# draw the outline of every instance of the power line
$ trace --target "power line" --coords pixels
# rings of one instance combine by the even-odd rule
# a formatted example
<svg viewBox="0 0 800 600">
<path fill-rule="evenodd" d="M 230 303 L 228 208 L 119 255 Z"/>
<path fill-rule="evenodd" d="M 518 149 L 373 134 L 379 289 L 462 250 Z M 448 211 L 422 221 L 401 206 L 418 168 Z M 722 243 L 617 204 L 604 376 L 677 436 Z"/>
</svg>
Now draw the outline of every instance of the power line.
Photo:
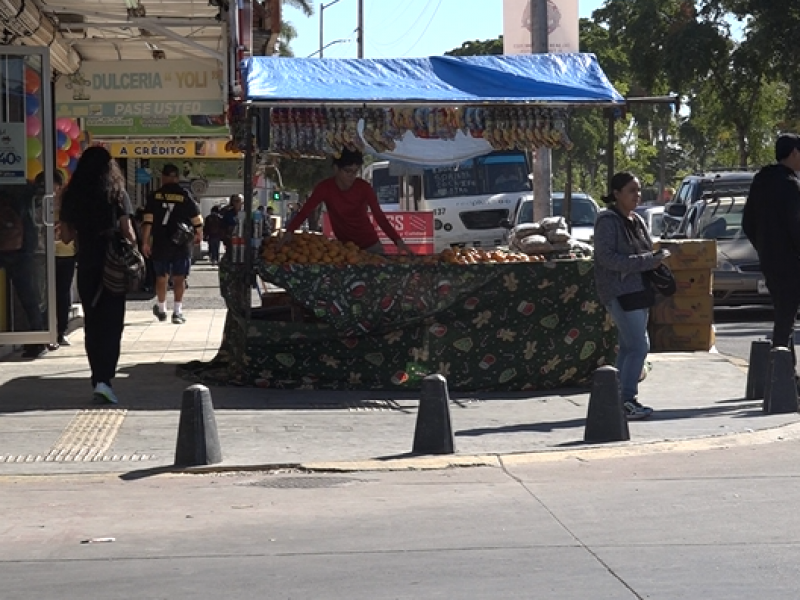
<svg viewBox="0 0 800 600">
<path fill-rule="evenodd" d="M 414 43 L 402 56 L 406 56 L 412 51 L 424 36 L 434 19 L 442 3 L 442 0 L 439 0 L 435 9 L 430 19 L 420 35 Z"/>
<path fill-rule="evenodd" d="M 404 40 L 411 31 L 414 30 L 417 24 L 424 16 L 430 4 L 426 4 L 420 12 L 417 17 L 407 30 L 402 33 L 398 38 L 390 42 L 384 43 L 376 43 L 377 46 L 386 47 L 390 47 L 396 45 Z M 434 15 L 438 9 L 438 5 L 434 11 Z M 439 0 L 439 4 L 441 4 L 441 0 Z"/>
</svg>

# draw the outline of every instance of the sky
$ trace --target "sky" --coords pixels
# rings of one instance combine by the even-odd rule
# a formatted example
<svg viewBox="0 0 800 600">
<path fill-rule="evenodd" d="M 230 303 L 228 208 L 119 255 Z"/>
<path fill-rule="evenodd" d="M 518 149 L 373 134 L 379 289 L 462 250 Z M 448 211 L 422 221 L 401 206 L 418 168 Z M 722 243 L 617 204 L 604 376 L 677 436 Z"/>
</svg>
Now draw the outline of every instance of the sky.
<svg viewBox="0 0 800 600">
<path fill-rule="evenodd" d="M 364 58 L 409 58 L 441 55 L 445 52 L 459 47 L 467 41 L 496 39 L 502 32 L 502 0 L 363 0 L 364 12 Z M 290 43 L 296 57 L 318 56 L 320 44 L 320 12 L 323 16 L 324 46 L 330 44 L 324 51 L 324 58 L 356 58 L 358 51 L 355 32 L 358 22 L 358 0 L 314 0 L 315 14 L 310 17 L 284 4 L 284 20 L 291 22 L 298 32 L 298 37 Z M 579 16 L 588 17 L 603 4 L 603 0 L 579 0 Z M 328 7 L 320 11 L 322 3 Z"/>
</svg>

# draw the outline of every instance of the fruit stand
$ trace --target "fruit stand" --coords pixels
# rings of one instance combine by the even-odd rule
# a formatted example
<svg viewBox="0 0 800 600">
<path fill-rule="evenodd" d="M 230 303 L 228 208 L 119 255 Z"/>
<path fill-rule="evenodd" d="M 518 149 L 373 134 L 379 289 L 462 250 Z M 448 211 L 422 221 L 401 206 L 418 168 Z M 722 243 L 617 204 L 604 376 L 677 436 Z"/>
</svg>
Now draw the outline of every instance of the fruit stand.
<svg viewBox="0 0 800 600">
<path fill-rule="evenodd" d="M 424 375 L 439 373 L 447 377 L 450 389 L 463 391 L 540 390 L 586 385 L 595 368 L 613 361 L 615 341 L 613 325 L 595 296 L 591 259 L 554 260 L 508 252 L 464 250 L 423 257 L 375 257 L 310 234 L 282 252 L 269 243 L 239 264 L 224 259 L 220 266 L 220 286 L 229 311 L 219 355 L 209 363 L 191 363 L 181 369 L 189 377 L 211 383 L 279 388 L 417 390 Z M 504 145 L 562 145 L 569 144 L 552 111 L 576 104 L 603 107 L 623 102 L 590 54 L 416 59 L 376 61 L 279 59 L 248 59 L 246 69 L 250 105 L 306 107 L 312 112 L 274 111 L 271 117 L 282 154 L 332 152 L 344 146 L 362 148 L 383 158 L 408 152 L 427 131 L 429 143 L 440 145 L 454 163 Z M 254 273 L 282 290 L 265 296 L 261 307 L 250 307 L 250 282 Z M 468 110 L 467 104 L 500 106 L 510 111 Z M 327 112 L 311 108 L 326 105 L 347 107 L 350 112 Z M 393 109 L 399 102 L 416 108 Z"/>
</svg>

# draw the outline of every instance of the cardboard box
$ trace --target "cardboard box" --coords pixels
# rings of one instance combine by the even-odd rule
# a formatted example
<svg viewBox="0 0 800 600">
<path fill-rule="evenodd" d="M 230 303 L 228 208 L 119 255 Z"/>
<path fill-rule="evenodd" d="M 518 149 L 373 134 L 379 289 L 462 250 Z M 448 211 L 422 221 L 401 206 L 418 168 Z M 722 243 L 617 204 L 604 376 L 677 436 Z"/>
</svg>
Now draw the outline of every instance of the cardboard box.
<svg viewBox="0 0 800 600">
<path fill-rule="evenodd" d="M 708 269 L 715 269 L 717 262 L 716 240 L 661 240 L 654 243 L 654 250 L 662 248 L 670 250 L 671 256 L 664 261 L 673 271 L 685 270 Z"/>
<path fill-rule="evenodd" d="M 651 352 L 671 352 L 708 351 L 715 345 L 715 335 L 712 325 L 702 324 L 684 324 L 680 325 L 651 325 L 649 329 Z"/>
<path fill-rule="evenodd" d="M 684 296 L 676 295 L 665 298 L 660 298 L 656 305 L 650 309 L 650 322 L 660 325 L 679 324 L 706 324 L 710 325 L 713 321 L 713 296 L 708 294 L 703 296 Z"/>
<path fill-rule="evenodd" d="M 677 287 L 676 295 L 681 296 L 704 296 L 712 293 L 713 274 L 711 270 L 707 269 L 690 269 L 673 271 Z"/>
</svg>

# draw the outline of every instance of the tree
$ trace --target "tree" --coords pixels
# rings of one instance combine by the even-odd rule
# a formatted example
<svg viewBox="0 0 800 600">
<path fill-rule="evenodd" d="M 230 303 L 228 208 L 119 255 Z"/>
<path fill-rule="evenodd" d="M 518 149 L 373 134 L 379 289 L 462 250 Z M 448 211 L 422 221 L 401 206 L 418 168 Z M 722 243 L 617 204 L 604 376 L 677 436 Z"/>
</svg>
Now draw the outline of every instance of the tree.
<svg viewBox="0 0 800 600">
<path fill-rule="evenodd" d="M 772 76 L 785 82 L 788 87 L 788 101 L 783 113 L 782 128 L 795 129 L 800 125 L 800 54 L 797 50 L 798 36 L 800 29 L 800 6 L 797 2 L 768 0 L 706 0 L 705 5 L 706 10 L 720 12 L 726 9 L 743 24 L 745 36 L 757 50 Z"/>
<path fill-rule="evenodd" d="M 481 41 L 479 40 L 464 42 L 461 47 L 443 53 L 448 56 L 467 56 L 490 55 L 503 55 L 503 44 L 502 35 L 498 39 Z"/>
</svg>

